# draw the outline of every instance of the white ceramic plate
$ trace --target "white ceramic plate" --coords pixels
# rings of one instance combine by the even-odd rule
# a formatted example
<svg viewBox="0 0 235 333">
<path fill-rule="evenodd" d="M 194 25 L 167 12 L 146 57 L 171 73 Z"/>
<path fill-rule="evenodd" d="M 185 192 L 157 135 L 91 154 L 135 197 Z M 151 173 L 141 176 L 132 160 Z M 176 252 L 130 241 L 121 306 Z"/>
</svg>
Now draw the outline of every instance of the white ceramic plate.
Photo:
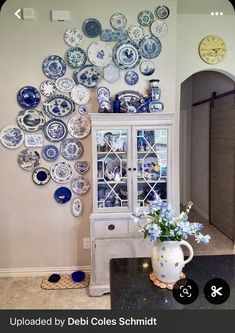
<svg viewBox="0 0 235 333">
<path fill-rule="evenodd" d="M 51 168 L 50 173 L 53 180 L 58 183 L 65 183 L 71 180 L 73 176 L 73 171 L 72 167 L 69 162 L 64 161 L 60 161 L 55 163 L 51 166 Z"/>
<path fill-rule="evenodd" d="M 70 47 L 75 47 L 80 45 L 84 39 L 84 35 L 81 29 L 74 27 L 76 28 L 70 28 L 66 30 L 64 35 L 64 39 L 67 45 L 72 46 Z"/>
<path fill-rule="evenodd" d="M 102 41 L 99 41 L 92 43 L 89 47 L 87 52 L 90 62 L 97 66 L 101 66 L 102 67 L 108 65 L 112 59 L 112 50 L 109 45 L 109 44 Z"/>
<path fill-rule="evenodd" d="M 123 14 L 119 13 L 114 13 L 111 17 L 110 22 L 111 26 L 115 29 L 121 29 L 125 28 L 125 27 L 127 23 L 127 19 L 126 18 Z"/>
<path fill-rule="evenodd" d="M 151 26 L 151 30 L 152 34 L 156 37 L 161 38 L 165 37 L 168 31 L 168 27 L 165 21 L 157 20 L 153 22 Z"/>
<path fill-rule="evenodd" d="M 71 188 L 73 192 L 79 195 L 87 193 L 88 189 L 89 191 L 90 186 L 89 182 L 87 178 L 83 176 L 79 176 L 74 178 L 71 180 Z"/>
<path fill-rule="evenodd" d="M 72 136 L 79 139 L 79 138 L 83 138 L 87 136 L 90 132 L 90 122 L 88 118 L 84 116 L 80 115 L 77 115 L 71 118 L 70 119 L 68 123 L 68 130 L 71 135 Z"/>
<path fill-rule="evenodd" d="M 17 118 L 18 125 L 19 125 L 21 129 L 30 132 L 34 132 L 40 130 L 43 126 L 45 122 L 45 118 L 43 113 L 34 109 L 21 110 Z"/>
<path fill-rule="evenodd" d="M 71 205 L 71 211 L 73 216 L 77 217 L 81 215 L 82 211 L 82 202 L 79 197 L 75 197 L 72 202 Z"/>
<path fill-rule="evenodd" d="M 72 89 L 71 93 L 71 97 L 73 101 L 77 104 L 82 105 L 88 103 L 90 99 L 90 92 L 87 88 L 80 84 L 79 84 Z"/>
<path fill-rule="evenodd" d="M 58 90 L 62 92 L 67 93 L 71 92 L 71 91 L 75 85 L 75 83 L 73 79 L 64 77 L 62 77 L 58 78 L 55 82 L 55 85 L 57 89 Z"/>
<path fill-rule="evenodd" d="M 40 86 L 40 90 L 41 94 L 47 97 L 49 97 L 55 94 L 56 90 L 55 83 L 53 81 L 49 80 L 46 80 L 42 82 Z"/>
<path fill-rule="evenodd" d="M 128 34 L 130 38 L 133 42 L 138 43 L 144 36 L 144 30 L 142 26 L 137 24 L 134 24 L 130 26 L 128 30 Z"/>
</svg>

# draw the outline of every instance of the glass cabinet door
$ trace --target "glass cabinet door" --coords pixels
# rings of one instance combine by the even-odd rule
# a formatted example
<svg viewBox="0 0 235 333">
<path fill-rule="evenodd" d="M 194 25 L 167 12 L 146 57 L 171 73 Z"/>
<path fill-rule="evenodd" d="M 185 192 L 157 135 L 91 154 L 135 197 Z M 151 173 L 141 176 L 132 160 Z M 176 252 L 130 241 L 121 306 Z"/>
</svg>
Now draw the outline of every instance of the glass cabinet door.
<svg viewBox="0 0 235 333">
<path fill-rule="evenodd" d="M 153 201 L 156 193 L 164 200 L 168 199 L 167 198 L 167 153 L 168 133 L 168 129 L 137 129 L 135 131 L 136 153 L 134 159 L 134 161 L 136 157 L 137 166 L 136 175 L 137 182 L 136 186 L 137 206 L 143 206 L 147 205 Z"/>
<path fill-rule="evenodd" d="M 97 157 L 96 161 L 97 169 L 97 186 L 96 190 L 97 208 L 103 208 L 113 210 L 127 208 L 129 207 L 129 203 L 127 171 L 128 146 L 129 142 L 128 137 L 128 129 L 116 129 L 112 130 L 96 130 L 96 147 Z"/>
</svg>

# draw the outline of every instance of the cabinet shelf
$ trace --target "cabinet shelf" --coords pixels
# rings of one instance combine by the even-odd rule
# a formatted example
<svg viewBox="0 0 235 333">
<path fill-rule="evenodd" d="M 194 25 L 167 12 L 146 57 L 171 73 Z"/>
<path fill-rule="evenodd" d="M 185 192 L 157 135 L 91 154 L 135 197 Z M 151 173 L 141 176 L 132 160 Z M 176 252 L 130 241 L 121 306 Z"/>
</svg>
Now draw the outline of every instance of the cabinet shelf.
<svg viewBox="0 0 235 333">
<path fill-rule="evenodd" d="M 108 155 L 112 154 L 116 155 L 123 154 L 127 154 L 127 151 L 120 152 L 119 150 L 118 152 L 112 151 L 106 151 L 104 152 L 97 152 L 97 155 L 105 155 L 110 154 Z"/>
<path fill-rule="evenodd" d="M 147 181 L 143 180 L 137 180 L 138 184 L 142 184 L 153 183 L 166 183 L 166 180 L 145 180 Z"/>
</svg>

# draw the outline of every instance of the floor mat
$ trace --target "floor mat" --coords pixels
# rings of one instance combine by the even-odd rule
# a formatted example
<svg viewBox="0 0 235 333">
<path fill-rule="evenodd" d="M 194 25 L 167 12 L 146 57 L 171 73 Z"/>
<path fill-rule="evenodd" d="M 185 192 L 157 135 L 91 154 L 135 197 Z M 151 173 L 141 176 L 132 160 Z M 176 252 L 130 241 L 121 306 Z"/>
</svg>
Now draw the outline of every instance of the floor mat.
<svg viewBox="0 0 235 333">
<path fill-rule="evenodd" d="M 69 289 L 79 289 L 87 287 L 89 285 L 90 275 L 87 273 L 85 273 L 85 278 L 83 281 L 79 282 L 74 282 L 71 277 L 71 274 L 63 275 L 61 275 L 61 279 L 58 282 L 54 283 L 48 281 L 48 278 L 50 277 L 44 277 L 42 282 L 41 284 L 41 288 L 43 289 L 50 290 Z"/>
</svg>

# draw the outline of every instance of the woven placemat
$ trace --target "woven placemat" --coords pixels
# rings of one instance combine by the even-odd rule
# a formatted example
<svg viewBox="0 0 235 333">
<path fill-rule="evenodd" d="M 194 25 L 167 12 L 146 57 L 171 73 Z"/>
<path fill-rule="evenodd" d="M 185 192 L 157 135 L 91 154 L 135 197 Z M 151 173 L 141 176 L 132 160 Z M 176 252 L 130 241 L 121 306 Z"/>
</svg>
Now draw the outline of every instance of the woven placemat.
<svg viewBox="0 0 235 333">
<path fill-rule="evenodd" d="M 161 288 L 162 289 L 166 289 L 173 290 L 174 284 L 175 283 L 167 283 L 160 280 L 158 278 L 154 272 L 151 272 L 149 276 L 150 279 L 156 286 Z M 182 272 L 180 275 L 180 279 L 182 279 L 186 278 L 186 275 Z"/>
<path fill-rule="evenodd" d="M 42 282 L 41 284 L 41 288 L 43 289 L 50 290 L 69 289 L 79 289 L 87 287 L 89 285 L 90 275 L 87 273 L 85 273 L 85 277 L 83 281 L 79 282 L 74 282 L 71 277 L 71 274 L 63 275 L 61 275 L 61 279 L 58 282 L 54 283 L 48 281 L 48 278 L 50 277 L 44 277 Z"/>
</svg>

